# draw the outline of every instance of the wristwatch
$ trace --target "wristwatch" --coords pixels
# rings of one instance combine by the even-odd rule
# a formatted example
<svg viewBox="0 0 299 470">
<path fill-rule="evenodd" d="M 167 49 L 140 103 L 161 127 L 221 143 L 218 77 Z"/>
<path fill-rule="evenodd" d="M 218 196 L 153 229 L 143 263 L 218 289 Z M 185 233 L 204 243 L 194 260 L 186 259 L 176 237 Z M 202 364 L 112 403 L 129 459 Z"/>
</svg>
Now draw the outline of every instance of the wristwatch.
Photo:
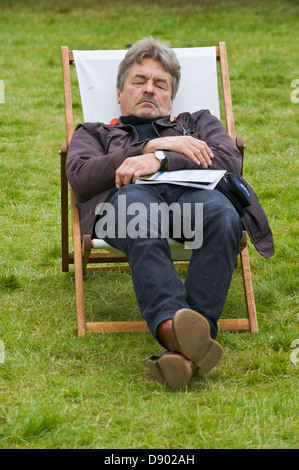
<svg viewBox="0 0 299 470">
<path fill-rule="evenodd" d="M 158 150 L 154 152 L 155 158 L 159 160 L 160 162 L 160 170 L 163 170 L 167 169 L 167 157 L 164 152 L 165 151 L 160 150 Z"/>
</svg>

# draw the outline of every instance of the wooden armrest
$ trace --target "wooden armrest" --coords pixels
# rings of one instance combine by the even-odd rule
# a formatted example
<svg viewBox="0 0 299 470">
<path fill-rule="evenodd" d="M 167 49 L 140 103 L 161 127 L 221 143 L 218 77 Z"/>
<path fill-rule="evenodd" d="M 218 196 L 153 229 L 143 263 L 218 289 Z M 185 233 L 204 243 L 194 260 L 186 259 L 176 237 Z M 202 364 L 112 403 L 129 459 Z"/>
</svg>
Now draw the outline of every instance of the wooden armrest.
<svg viewBox="0 0 299 470">
<path fill-rule="evenodd" d="M 59 154 L 62 155 L 66 155 L 68 150 L 68 147 L 66 142 L 61 142 L 60 147 Z"/>
<path fill-rule="evenodd" d="M 243 157 L 245 146 L 243 137 L 239 136 L 237 137 L 236 138 L 236 145 L 242 155 L 242 157 Z"/>
</svg>

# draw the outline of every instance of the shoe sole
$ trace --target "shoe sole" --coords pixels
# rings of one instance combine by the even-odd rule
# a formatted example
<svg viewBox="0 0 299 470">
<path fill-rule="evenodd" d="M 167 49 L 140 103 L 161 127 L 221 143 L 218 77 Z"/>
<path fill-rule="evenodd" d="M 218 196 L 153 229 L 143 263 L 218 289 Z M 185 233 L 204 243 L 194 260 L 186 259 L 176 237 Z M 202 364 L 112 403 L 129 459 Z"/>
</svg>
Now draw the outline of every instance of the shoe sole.
<svg viewBox="0 0 299 470">
<path fill-rule="evenodd" d="M 163 384 L 167 383 L 172 390 L 180 390 L 188 385 L 192 377 L 192 370 L 189 361 L 180 354 L 176 353 L 164 353 L 161 357 L 157 358 L 149 358 L 148 363 L 149 370 L 154 378 L 156 380 Z"/>
<path fill-rule="evenodd" d="M 172 323 L 173 332 L 181 353 L 187 358 L 191 360 L 203 371 L 208 372 L 216 366 L 222 357 L 223 353 L 222 347 L 210 337 L 210 327 L 208 322 L 201 314 L 189 309 L 181 309 L 175 313 Z"/>
</svg>

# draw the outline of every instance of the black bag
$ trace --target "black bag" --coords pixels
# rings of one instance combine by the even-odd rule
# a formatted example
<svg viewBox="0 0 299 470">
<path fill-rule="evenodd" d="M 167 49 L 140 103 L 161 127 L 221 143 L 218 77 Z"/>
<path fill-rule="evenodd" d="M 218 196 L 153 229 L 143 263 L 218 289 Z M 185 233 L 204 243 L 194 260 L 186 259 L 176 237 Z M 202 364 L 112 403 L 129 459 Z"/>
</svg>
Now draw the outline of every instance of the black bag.
<svg viewBox="0 0 299 470">
<path fill-rule="evenodd" d="M 232 173 L 226 173 L 217 185 L 215 189 L 216 189 L 223 193 L 231 202 L 234 206 L 238 213 L 241 218 L 244 215 L 245 209 L 247 206 L 251 205 L 251 198 L 250 193 L 245 181 L 241 177 L 236 174 Z"/>
</svg>

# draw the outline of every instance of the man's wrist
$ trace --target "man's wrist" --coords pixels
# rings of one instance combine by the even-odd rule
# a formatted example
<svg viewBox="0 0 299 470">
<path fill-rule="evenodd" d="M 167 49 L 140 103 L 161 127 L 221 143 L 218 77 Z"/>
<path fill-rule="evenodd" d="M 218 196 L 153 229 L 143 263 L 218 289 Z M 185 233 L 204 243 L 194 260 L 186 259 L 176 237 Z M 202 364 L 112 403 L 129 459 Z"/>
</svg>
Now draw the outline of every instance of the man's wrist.
<svg viewBox="0 0 299 470">
<path fill-rule="evenodd" d="M 158 150 L 159 150 L 159 145 L 161 138 L 157 138 L 149 140 L 143 145 L 142 149 L 142 153 L 144 154 L 149 153 L 153 153 Z"/>
</svg>

